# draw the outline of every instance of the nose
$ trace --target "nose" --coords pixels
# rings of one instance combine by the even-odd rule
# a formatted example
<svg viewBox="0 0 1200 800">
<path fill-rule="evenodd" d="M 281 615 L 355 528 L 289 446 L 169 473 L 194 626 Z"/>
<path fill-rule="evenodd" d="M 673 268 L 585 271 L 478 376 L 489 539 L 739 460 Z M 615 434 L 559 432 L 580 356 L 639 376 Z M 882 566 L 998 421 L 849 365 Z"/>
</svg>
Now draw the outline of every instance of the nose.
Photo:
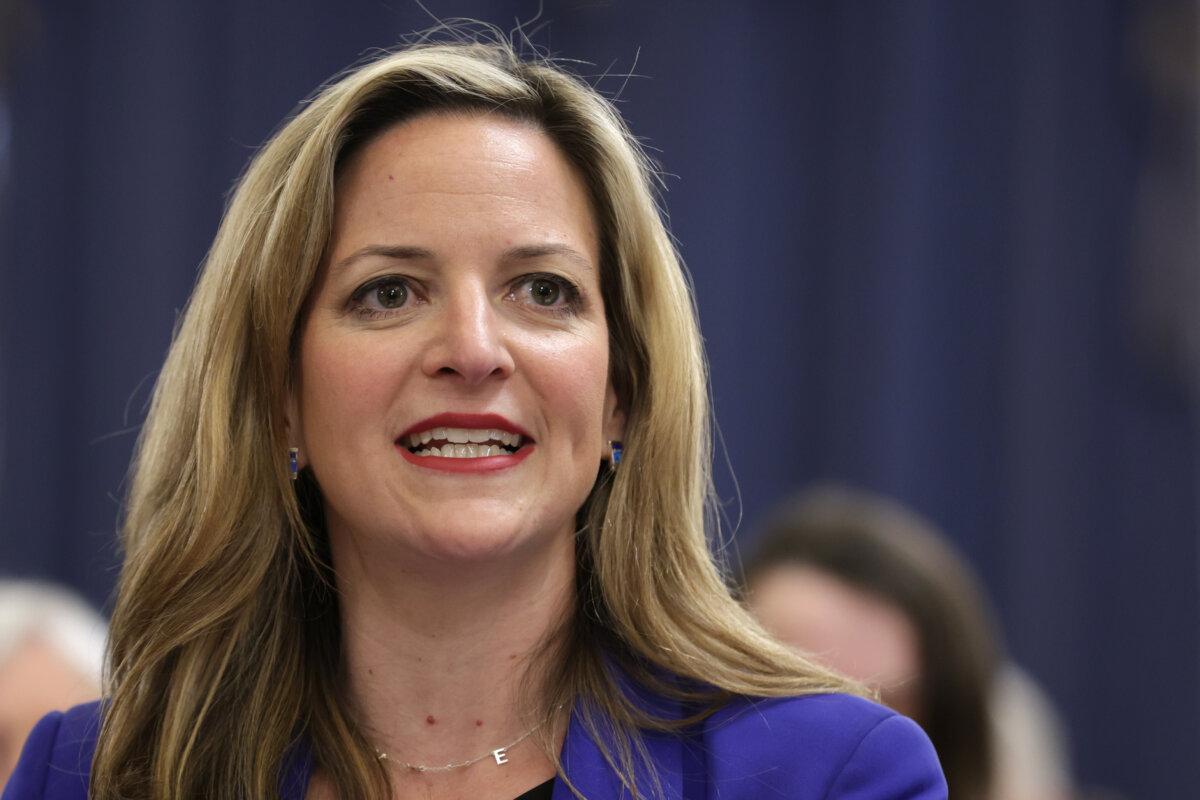
<svg viewBox="0 0 1200 800">
<path fill-rule="evenodd" d="M 462 287 L 448 297 L 438 312 L 434 336 L 423 356 L 423 370 L 428 377 L 445 376 L 456 377 L 472 387 L 495 377 L 507 377 L 514 370 L 514 362 L 501 328 L 502 324 L 485 291 L 475 287 Z"/>
</svg>

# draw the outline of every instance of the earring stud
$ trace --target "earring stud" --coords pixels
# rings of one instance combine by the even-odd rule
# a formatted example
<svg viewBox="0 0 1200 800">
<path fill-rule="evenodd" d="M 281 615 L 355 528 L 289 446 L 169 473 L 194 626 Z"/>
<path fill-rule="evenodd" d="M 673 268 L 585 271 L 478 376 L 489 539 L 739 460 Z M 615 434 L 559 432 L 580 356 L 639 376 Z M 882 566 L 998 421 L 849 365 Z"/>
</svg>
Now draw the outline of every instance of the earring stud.
<svg viewBox="0 0 1200 800">
<path fill-rule="evenodd" d="M 611 465 L 615 468 L 621 461 L 623 454 L 623 444 L 619 441 L 611 440 L 609 444 L 611 452 Z"/>
<path fill-rule="evenodd" d="M 290 447 L 288 450 L 288 463 L 291 480 L 296 481 L 298 478 L 299 466 L 299 449 L 295 447 Z"/>
</svg>

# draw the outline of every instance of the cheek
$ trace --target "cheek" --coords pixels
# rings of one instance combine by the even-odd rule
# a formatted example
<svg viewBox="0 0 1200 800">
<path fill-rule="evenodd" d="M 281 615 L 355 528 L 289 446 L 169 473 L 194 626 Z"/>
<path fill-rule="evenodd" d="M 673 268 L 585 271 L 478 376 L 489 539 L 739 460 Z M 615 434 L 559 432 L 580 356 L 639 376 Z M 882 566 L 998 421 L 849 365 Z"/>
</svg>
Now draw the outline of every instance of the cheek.
<svg viewBox="0 0 1200 800">
<path fill-rule="evenodd" d="M 348 337 L 325 334 L 305 337 L 302 341 L 301 369 L 302 385 L 300 414 L 303 427 L 311 435 L 352 427 L 371 419 L 370 410 L 382 408 L 389 393 L 389 375 L 394 375 L 396 370 L 387 368 L 388 361 L 382 352 L 374 352 L 369 343 L 361 340 L 351 342 Z"/>
<path fill-rule="evenodd" d="M 530 379 L 546 402 L 545 412 L 551 418 L 549 422 L 570 426 L 576 442 L 590 446 L 601 428 L 608 383 L 608 358 L 607 341 L 602 336 L 572 337 L 553 341 L 543 340 L 530 348 L 531 357 L 526 366 Z"/>
</svg>

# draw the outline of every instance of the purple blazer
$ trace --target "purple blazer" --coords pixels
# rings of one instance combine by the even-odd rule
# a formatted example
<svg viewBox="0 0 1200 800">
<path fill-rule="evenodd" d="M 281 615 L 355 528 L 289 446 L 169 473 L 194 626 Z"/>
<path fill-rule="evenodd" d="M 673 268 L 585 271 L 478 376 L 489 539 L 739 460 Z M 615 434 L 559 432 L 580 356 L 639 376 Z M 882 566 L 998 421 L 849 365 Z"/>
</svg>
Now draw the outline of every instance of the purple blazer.
<svg viewBox="0 0 1200 800">
<path fill-rule="evenodd" d="M 917 724 L 875 703 L 845 695 L 833 694 L 766 700 L 735 700 L 686 735 L 646 734 L 645 741 L 666 799 L 672 800 L 946 800 L 947 787 L 932 745 Z M 86 800 L 88 777 L 98 729 L 98 703 L 48 715 L 38 723 L 25 745 L 21 758 L 0 800 Z M 561 753 L 564 771 L 589 800 L 615 800 L 630 796 L 573 713 Z M 310 760 L 301 752 L 281 770 L 281 800 L 303 800 L 311 770 Z M 554 781 L 553 800 L 575 800 L 561 779 Z M 652 785 L 646 775 L 639 775 L 639 787 L 650 798 Z M 658 710 L 671 709 L 673 701 L 658 699 Z"/>
</svg>

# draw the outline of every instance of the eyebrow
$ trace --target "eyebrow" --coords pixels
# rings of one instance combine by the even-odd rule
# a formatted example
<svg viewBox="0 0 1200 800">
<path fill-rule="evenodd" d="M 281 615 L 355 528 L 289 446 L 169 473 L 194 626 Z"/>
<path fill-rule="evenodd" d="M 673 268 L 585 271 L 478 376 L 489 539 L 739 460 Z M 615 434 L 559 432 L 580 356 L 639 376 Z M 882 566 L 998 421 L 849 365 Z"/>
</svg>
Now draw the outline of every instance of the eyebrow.
<svg viewBox="0 0 1200 800">
<path fill-rule="evenodd" d="M 594 271 L 595 267 L 590 259 L 573 248 L 562 244 L 548 244 L 544 245 L 527 245 L 510 248 L 501 255 L 501 261 L 518 261 L 531 260 L 548 256 L 558 256 L 566 258 L 585 270 Z M 433 260 L 435 256 L 433 252 L 425 248 L 415 246 L 374 244 L 363 247 L 334 264 L 334 270 L 340 270 L 363 258 L 375 256 L 398 260 Z"/>
<path fill-rule="evenodd" d="M 363 247 L 334 264 L 334 270 L 344 269 L 354 262 L 367 257 L 379 256 L 397 260 L 428 260 L 434 257 L 432 251 L 420 247 L 400 245 L 385 245 L 376 244 Z"/>
<path fill-rule="evenodd" d="M 558 256 L 566 258 L 587 271 L 594 271 L 595 267 L 590 259 L 576 250 L 566 245 L 559 244 L 521 246 L 509 249 L 503 254 L 502 259 L 506 261 L 513 261 L 530 260 L 548 256 Z"/>
</svg>

